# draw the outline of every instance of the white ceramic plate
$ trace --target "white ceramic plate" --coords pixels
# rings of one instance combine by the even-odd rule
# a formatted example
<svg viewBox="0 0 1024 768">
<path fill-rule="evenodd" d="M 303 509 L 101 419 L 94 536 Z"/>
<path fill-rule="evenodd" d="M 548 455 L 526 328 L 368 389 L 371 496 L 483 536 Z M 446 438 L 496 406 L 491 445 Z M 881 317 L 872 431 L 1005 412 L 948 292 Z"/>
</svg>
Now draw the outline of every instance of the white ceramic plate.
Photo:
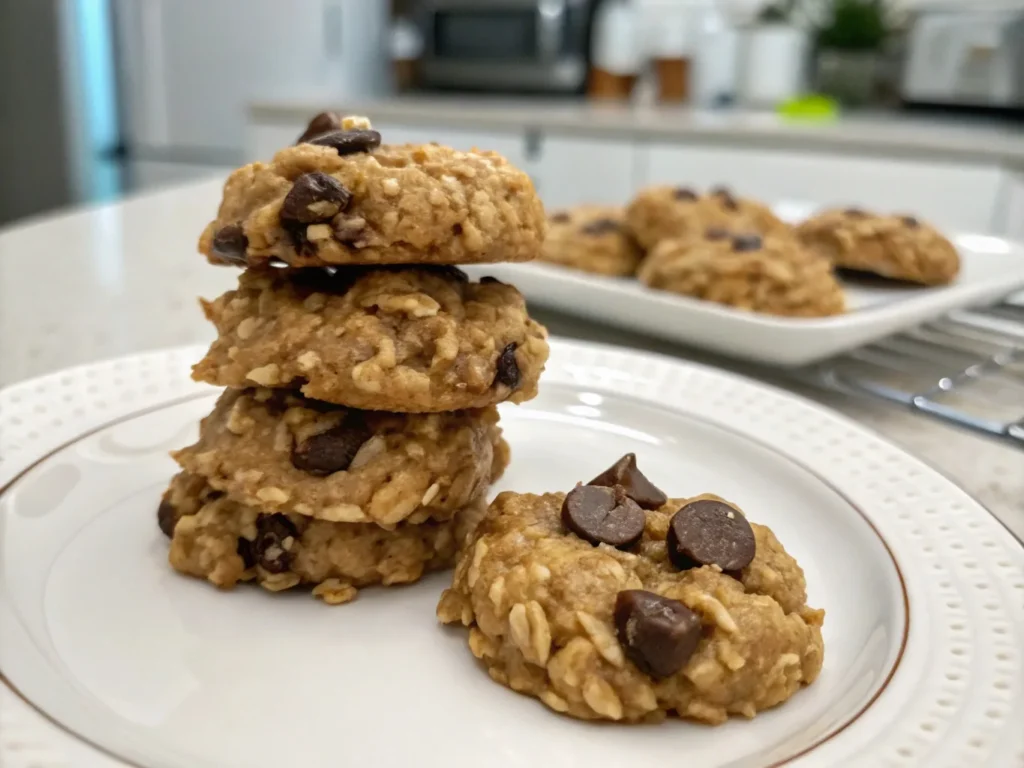
<svg viewBox="0 0 1024 768">
<path fill-rule="evenodd" d="M 49 743 L 53 760 L 33 760 L 41 768 L 87 764 L 68 755 L 71 734 L 93 745 L 90 767 L 127 763 L 150 768 L 278 768 L 282 766 L 575 767 L 678 764 L 748 768 L 779 765 L 1010 766 L 1024 761 L 1024 549 L 975 501 L 930 468 L 836 414 L 777 390 L 715 370 L 630 351 L 557 341 L 537 400 L 502 412 L 514 461 L 501 486 L 527 491 L 566 489 L 631 450 L 654 481 L 674 496 L 712 491 L 740 503 L 754 520 L 769 524 L 806 569 L 811 604 L 827 609 L 825 666 L 818 682 L 773 711 L 715 728 L 674 720 L 655 726 L 592 725 L 565 718 L 490 681 L 469 653 L 463 630 L 438 627 L 433 607 L 449 576 L 440 573 L 410 588 L 367 589 L 353 605 L 331 608 L 303 593 L 274 595 L 246 586 L 228 594 L 170 571 L 154 515 L 159 494 L 174 470 L 166 451 L 189 440 L 217 393 L 188 381 L 188 365 L 203 352 L 197 348 L 150 354 L 73 369 L 0 392 L 0 669 L 12 688 L 57 725 L 21 717 L 18 731 L 0 731 L 0 755 L 18 767 L 17 743 Z"/>
<path fill-rule="evenodd" d="M 827 358 L 921 323 L 953 309 L 981 305 L 1003 297 L 1024 285 L 1024 246 L 1000 238 L 967 234 L 952 237 L 962 257 L 962 270 L 956 281 L 949 286 L 930 288 L 862 281 L 845 283 L 848 311 L 843 315 L 818 319 L 783 318 L 737 310 L 723 305 L 652 289 L 631 278 L 609 278 L 545 263 L 491 265 L 466 269 L 475 276 L 492 275 L 517 286 L 530 302 L 586 318 L 731 356 L 781 366 L 798 366 Z"/>
</svg>

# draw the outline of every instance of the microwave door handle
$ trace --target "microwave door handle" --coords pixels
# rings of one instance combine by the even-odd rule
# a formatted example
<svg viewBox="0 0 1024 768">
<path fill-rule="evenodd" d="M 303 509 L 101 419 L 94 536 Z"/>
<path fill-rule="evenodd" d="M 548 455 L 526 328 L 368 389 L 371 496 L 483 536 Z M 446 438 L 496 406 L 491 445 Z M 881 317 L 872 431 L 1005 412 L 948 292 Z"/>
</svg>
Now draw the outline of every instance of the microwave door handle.
<svg viewBox="0 0 1024 768">
<path fill-rule="evenodd" d="M 537 51 L 540 59 L 550 61 L 558 58 L 561 46 L 562 32 L 566 15 L 566 0 L 540 0 L 537 7 Z"/>
</svg>

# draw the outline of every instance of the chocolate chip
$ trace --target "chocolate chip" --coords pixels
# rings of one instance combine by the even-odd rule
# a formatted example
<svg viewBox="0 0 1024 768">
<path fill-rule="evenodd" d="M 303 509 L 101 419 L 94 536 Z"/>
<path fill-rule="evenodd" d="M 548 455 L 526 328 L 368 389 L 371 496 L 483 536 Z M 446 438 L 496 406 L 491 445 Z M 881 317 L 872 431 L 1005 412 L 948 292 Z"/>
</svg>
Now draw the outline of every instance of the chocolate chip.
<svg viewBox="0 0 1024 768">
<path fill-rule="evenodd" d="M 315 170 L 298 177 L 283 201 L 280 214 L 282 220 L 304 224 L 327 221 L 349 206 L 352 197 L 351 192 L 332 176 Z"/>
<path fill-rule="evenodd" d="M 314 476 L 324 476 L 347 469 L 359 449 L 372 435 L 362 415 L 357 412 L 350 412 L 340 424 L 324 432 L 311 436 L 300 443 L 294 448 L 291 459 L 293 466 Z"/>
<path fill-rule="evenodd" d="M 851 207 L 844 210 L 843 213 L 847 216 L 857 218 L 864 217 L 868 215 L 864 210 L 856 208 Z"/>
<path fill-rule="evenodd" d="M 698 199 L 698 195 L 691 189 L 683 187 L 679 187 L 673 190 L 673 199 L 681 201 L 695 201 Z"/>
<path fill-rule="evenodd" d="M 739 235 L 733 238 L 732 243 L 733 250 L 739 252 L 758 251 L 762 246 L 762 238 L 754 234 L 748 234 L 746 235 Z"/>
<path fill-rule="evenodd" d="M 244 233 L 243 228 L 239 225 L 228 225 L 217 230 L 213 237 L 212 248 L 213 255 L 225 263 L 246 263 L 245 255 L 248 244 L 248 240 Z"/>
<path fill-rule="evenodd" d="M 520 385 L 520 371 L 517 363 L 515 354 L 517 347 L 517 343 L 513 342 L 504 347 L 497 360 L 494 384 L 502 384 L 514 390 Z"/>
<path fill-rule="evenodd" d="M 479 281 L 480 284 L 492 284 L 505 285 L 500 280 L 492 276 L 482 276 Z"/>
<path fill-rule="evenodd" d="M 243 537 L 239 537 L 236 546 L 236 552 L 242 558 L 244 567 L 247 570 L 256 566 L 256 556 L 254 550 L 254 543 Z"/>
<path fill-rule="evenodd" d="M 571 219 L 570 215 L 565 212 L 558 212 L 551 214 L 550 221 L 554 223 L 568 223 Z"/>
<path fill-rule="evenodd" d="M 649 481 L 637 467 L 635 453 L 628 453 L 603 472 L 589 482 L 587 485 L 611 487 L 618 485 L 623 487 L 627 495 L 641 507 L 645 509 L 658 509 L 667 502 L 667 496 Z"/>
<path fill-rule="evenodd" d="M 756 547 L 754 534 L 744 515 L 728 504 L 710 499 L 702 499 L 690 503 L 680 509 L 671 519 L 666 542 L 668 555 L 673 564 L 681 570 L 707 565 L 716 565 L 724 571 L 738 571 L 747 566 L 753 559 Z"/>
<path fill-rule="evenodd" d="M 172 537 L 175 526 L 180 516 L 176 507 L 165 499 L 160 502 L 157 513 L 158 524 L 161 531 L 168 537 Z"/>
<path fill-rule="evenodd" d="M 297 534 L 296 526 L 284 514 L 260 514 L 256 520 L 257 536 L 253 544 L 254 559 L 262 568 L 271 573 L 282 573 L 288 570 L 291 559 L 290 549 Z"/>
<path fill-rule="evenodd" d="M 709 194 L 718 197 L 732 197 L 732 192 L 727 186 L 719 185 L 714 187 L 709 190 Z"/>
<path fill-rule="evenodd" d="M 664 597 L 645 590 L 626 590 L 618 593 L 614 609 L 614 620 L 619 641 L 626 655 L 642 672 L 656 678 L 667 678 L 682 669 L 694 653 L 701 638 L 701 618 L 680 601 Z"/>
<path fill-rule="evenodd" d="M 579 485 L 566 495 L 561 512 L 561 519 L 566 528 L 581 538 L 595 545 L 603 543 L 622 549 L 627 549 L 639 541 L 644 531 L 646 518 L 644 512 L 627 494 L 622 486 L 607 487 L 590 485 Z"/>
<path fill-rule="evenodd" d="M 321 112 L 310 121 L 306 129 L 295 142 L 296 145 L 308 142 L 313 139 L 328 133 L 340 130 L 342 125 L 342 119 L 338 114 L 331 112 Z"/>
<path fill-rule="evenodd" d="M 712 240 L 723 240 L 731 237 L 731 233 L 727 229 L 720 227 L 710 227 L 705 230 L 705 238 Z"/>
<path fill-rule="evenodd" d="M 612 233 L 619 232 L 621 228 L 619 222 L 609 218 L 602 218 L 590 222 L 580 229 L 583 234 L 595 236 Z"/>
<path fill-rule="evenodd" d="M 308 143 L 320 146 L 327 146 L 335 149 L 341 156 L 371 151 L 370 150 L 381 145 L 381 136 L 379 132 L 372 130 L 339 130 L 319 136 Z"/>
<path fill-rule="evenodd" d="M 912 216 L 902 216 L 900 220 L 906 226 L 910 228 L 916 228 L 920 226 L 920 221 L 916 218 Z"/>
<path fill-rule="evenodd" d="M 728 188 L 724 187 L 717 187 L 711 190 L 712 195 L 719 199 L 722 206 L 728 210 L 735 211 L 739 209 L 739 202 Z"/>
</svg>

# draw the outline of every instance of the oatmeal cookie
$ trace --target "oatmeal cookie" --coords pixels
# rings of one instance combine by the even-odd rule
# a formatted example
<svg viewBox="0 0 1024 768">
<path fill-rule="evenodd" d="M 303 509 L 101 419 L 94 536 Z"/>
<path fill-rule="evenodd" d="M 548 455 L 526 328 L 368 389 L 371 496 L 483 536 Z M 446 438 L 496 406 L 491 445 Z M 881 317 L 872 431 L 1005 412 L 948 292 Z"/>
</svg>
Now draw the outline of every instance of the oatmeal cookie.
<svg viewBox="0 0 1024 768">
<path fill-rule="evenodd" d="M 247 270 L 240 275 L 239 287 L 202 306 L 220 334 L 204 358 L 192 370 L 195 379 L 233 388 L 300 386 L 304 396 L 361 409 L 406 412 L 431 412 L 486 407 L 503 401 L 522 402 L 536 396 L 537 382 L 548 355 L 545 329 L 528 317 L 523 296 L 513 287 L 490 278 L 471 283 L 458 268 L 345 268 L 334 270 Z"/>
<path fill-rule="evenodd" d="M 670 713 L 716 725 L 734 714 L 748 717 L 779 704 L 816 679 L 823 663 L 822 611 L 807 607 L 803 571 L 767 527 L 747 522 L 739 508 L 713 495 L 668 500 L 659 507 L 645 510 L 630 497 L 631 488 L 586 485 L 567 493 L 499 495 L 460 553 L 451 588 L 441 597 L 437 613 L 442 622 L 469 626 L 469 647 L 495 681 L 537 698 L 553 710 L 579 718 L 653 722 Z"/>
<path fill-rule="evenodd" d="M 951 242 L 935 229 L 911 216 L 875 215 L 856 209 L 824 211 L 797 227 L 797 233 L 806 246 L 830 260 L 836 267 L 873 273 L 882 277 L 929 285 L 949 284 L 959 272 L 960 264 L 958 252 Z"/>
<path fill-rule="evenodd" d="M 588 205 L 554 213 L 549 218 L 548 232 L 540 259 L 550 262 L 592 273 L 611 276 L 628 276 L 634 274 L 642 253 L 625 226 L 623 209 L 610 206 L 592 206 Z"/>
<path fill-rule="evenodd" d="M 274 258 L 294 266 L 415 263 L 442 264 L 527 261 L 538 257 L 545 230 L 544 210 L 528 176 L 495 152 L 473 151 L 463 152 L 437 145 L 382 145 L 380 134 L 369 129 L 368 120 L 352 118 L 334 132 L 320 133 L 326 125 L 312 126 L 299 144 L 279 151 L 269 164 L 257 162 L 234 171 L 226 182 L 217 218 L 207 226 L 200 239 L 199 250 L 213 263 L 261 265 Z"/>
<path fill-rule="evenodd" d="M 391 529 L 401 522 L 419 523 L 428 519 L 447 520 L 478 497 L 504 472 L 509 453 L 501 436 L 496 409 L 424 414 L 408 414 L 353 410 L 303 398 L 281 389 L 228 390 L 222 394 L 213 412 L 202 421 L 199 442 L 172 454 L 184 470 L 205 480 L 212 489 L 226 492 L 232 499 L 267 512 L 291 512 L 334 522 L 371 522 Z"/>
<path fill-rule="evenodd" d="M 207 494 L 205 502 L 196 497 L 194 489 L 203 485 L 185 472 L 172 479 L 170 497 L 191 499 L 185 510 L 196 510 L 180 515 L 170 540 L 169 563 L 181 573 L 203 578 L 220 588 L 230 588 L 241 582 L 256 580 L 263 588 L 277 592 L 302 584 L 313 585 L 313 594 L 334 605 L 355 599 L 358 588 L 375 584 L 391 585 L 415 582 L 426 572 L 450 567 L 459 544 L 485 512 L 486 504 L 482 497 L 458 512 L 454 518 L 445 522 L 430 521 L 419 525 L 402 524 L 390 531 L 370 523 L 329 522 L 291 513 L 270 513 L 233 501 L 225 495 Z"/>
<path fill-rule="evenodd" d="M 661 240 L 685 238 L 698 235 L 710 228 L 720 228 L 762 234 L 789 234 L 792 228 L 775 216 L 767 206 L 752 200 L 734 196 L 727 188 L 717 188 L 703 195 L 685 187 L 655 186 L 640 191 L 627 208 L 626 217 L 627 224 L 637 242 L 646 250 L 652 250 Z"/>
<path fill-rule="evenodd" d="M 844 295 L 828 261 L 805 248 L 788 235 L 733 234 L 721 229 L 709 229 L 704 237 L 660 242 L 642 263 L 638 278 L 649 287 L 729 305 L 736 308 L 774 315 L 801 317 L 821 317 L 843 313 L 845 304 Z"/>
</svg>

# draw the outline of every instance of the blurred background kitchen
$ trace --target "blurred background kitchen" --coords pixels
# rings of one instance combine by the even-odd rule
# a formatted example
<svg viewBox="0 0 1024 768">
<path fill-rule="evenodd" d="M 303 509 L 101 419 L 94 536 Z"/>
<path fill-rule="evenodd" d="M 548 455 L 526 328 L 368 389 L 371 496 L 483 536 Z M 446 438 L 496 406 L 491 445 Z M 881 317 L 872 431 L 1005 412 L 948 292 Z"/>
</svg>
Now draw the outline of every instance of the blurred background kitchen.
<svg viewBox="0 0 1024 768">
<path fill-rule="evenodd" d="M 1024 2 L 889 0 L 361 0 L 0 0 L 0 169 L 0 225 L 45 211 L 218 175 L 292 142 L 311 115 L 325 108 L 369 114 L 388 142 L 429 140 L 498 150 L 531 173 L 549 208 L 581 202 L 623 202 L 646 183 L 685 181 L 697 185 L 728 184 L 755 198 L 823 203 L 865 202 L 882 209 L 911 209 L 948 227 L 1024 236 Z"/>
</svg>

